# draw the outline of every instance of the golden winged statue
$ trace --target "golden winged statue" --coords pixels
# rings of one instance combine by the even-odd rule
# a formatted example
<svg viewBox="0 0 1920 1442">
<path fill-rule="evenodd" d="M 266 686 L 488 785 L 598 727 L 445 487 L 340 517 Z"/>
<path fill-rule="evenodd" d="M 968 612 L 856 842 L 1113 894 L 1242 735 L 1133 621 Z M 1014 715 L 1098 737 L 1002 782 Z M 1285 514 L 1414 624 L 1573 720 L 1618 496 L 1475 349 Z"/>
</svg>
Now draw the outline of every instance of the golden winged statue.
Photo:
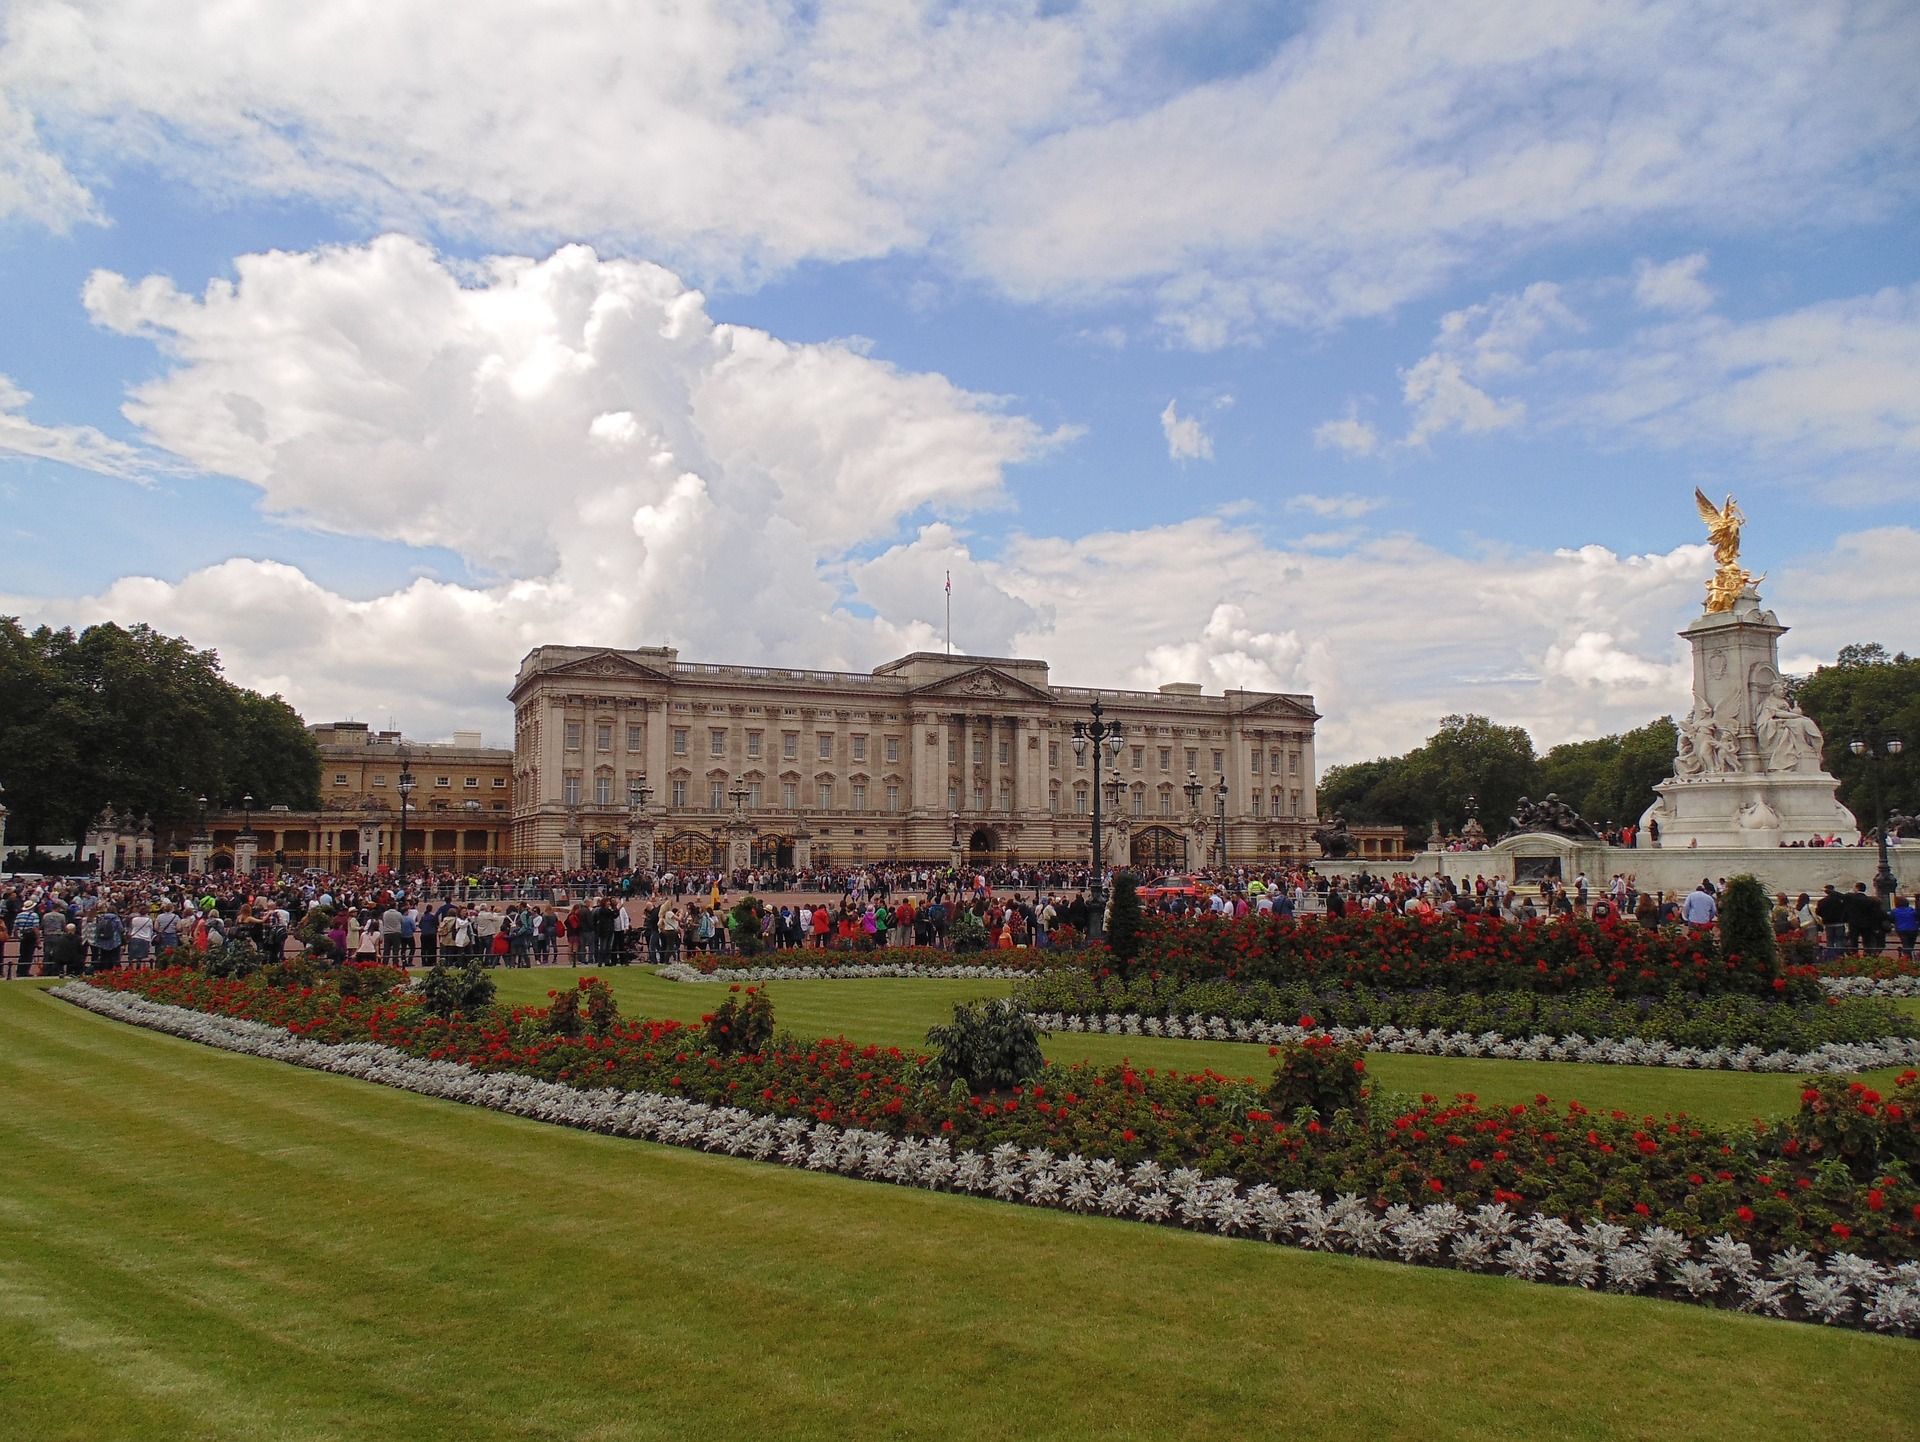
<svg viewBox="0 0 1920 1442">
<path fill-rule="evenodd" d="M 1706 609 L 1710 613 L 1731 612 L 1741 593 L 1765 577 L 1754 577 L 1739 565 L 1740 537 L 1746 519 L 1730 493 L 1723 507 L 1716 507 L 1700 489 L 1696 487 L 1695 498 L 1698 511 L 1708 530 L 1708 539 L 1713 548 L 1717 566 L 1714 576 L 1709 580 Z"/>
</svg>

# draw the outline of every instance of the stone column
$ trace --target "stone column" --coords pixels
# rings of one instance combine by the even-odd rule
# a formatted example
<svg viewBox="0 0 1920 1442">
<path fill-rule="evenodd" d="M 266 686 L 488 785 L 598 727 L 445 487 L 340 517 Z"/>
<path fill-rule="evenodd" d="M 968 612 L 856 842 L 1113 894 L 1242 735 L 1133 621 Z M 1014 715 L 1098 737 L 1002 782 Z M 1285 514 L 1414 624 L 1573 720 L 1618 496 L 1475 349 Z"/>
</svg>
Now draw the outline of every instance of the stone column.
<svg viewBox="0 0 1920 1442">
<path fill-rule="evenodd" d="M 655 822 L 648 810 L 641 808 L 632 808 L 629 818 L 629 840 L 628 855 L 630 868 L 638 870 L 652 870 L 655 866 Z"/>
<path fill-rule="evenodd" d="M 188 845 L 188 866 L 191 873 L 204 876 L 209 867 L 213 843 L 211 835 L 202 831 L 194 834 L 190 839 Z"/>
<path fill-rule="evenodd" d="M 250 831 L 244 831 L 236 837 L 233 850 L 235 874 L 239 876 L 250 876 L 256 868 L 258 859 L 258 836 Z"/>
<path fill-rule="evenodd" d="M 812 834 L 803 817 L 800 817 L 793 834 L 794 864 L 796 870 L 809 870 L 813 863 L 811 848 Z"/>
</svg>

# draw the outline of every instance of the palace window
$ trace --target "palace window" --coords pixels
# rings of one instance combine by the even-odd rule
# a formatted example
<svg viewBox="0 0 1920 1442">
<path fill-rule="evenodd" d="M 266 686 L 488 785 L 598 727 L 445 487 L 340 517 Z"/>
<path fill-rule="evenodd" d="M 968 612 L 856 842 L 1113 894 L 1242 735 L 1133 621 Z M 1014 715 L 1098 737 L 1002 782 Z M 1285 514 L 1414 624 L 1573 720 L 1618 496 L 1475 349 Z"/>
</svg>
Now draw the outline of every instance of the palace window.
<svg viewBox="0 0 1920 1442">
<path fill-rule="evenodd" d="M 1289 795 L 1290 815 L 1301 815 L 1301 792 L 1297 790 L 1292 790 Z"/>
<path fill-rule="evenodd" d="M 1009 741 L 1002 740 L 998 744 L 998 760 L 1001 765 L 1011 764 L 1011 745 Z"/>
<path fill-rule="evenodd" d="M 957 812 L 959 808 L 959 788 L 957 783 L 950 782 L 948 789 L 948 806 L 950 813 Z"/>
<path fill-rule="evenodd" d="M 851 759 L 855 762 L 864 762 L 867 758 L 867 737 L 863 735 L 854 735 L 851 739 L 852 748 Z"/>
<path fill-rule="evenodd" d="M 1198 749 L 1188 747 L 1185 751 L 1185 759 L 1186 769 L 1190 772 L 1198 771 Z"/>
<path fill-rule="evenodd" d="M 1276 750 L 1269 753 L 1269 773 L 1274 776 L 1280 775 L 1282 767 L 1282 757 L 1280 752 Z"/>
<path fill-rule="evenodd" d="M 897 764 L 900 756 L 900 744 L 899 737 L 885 737 L 885 761 L 890 764 Z"/>
<path fill-rule="evenodd" d="M 817 782 L 817 808 L 824 811 L 833 809 L 834 799 L 834 787 L 831 781 Z"/>
<path fill-rule="evenodd" d="M 639 724 L 630 723 L 626 728 L 626 750 L 630 753 L 637 753 L 643 750 L 643 727 Z"/>
<path fill-rule="evenodd" d="M 1262 759 L 1262 753 L 1256 748 L 1251 754 L 1250 763 L 1251 774 L 1257 775 L 1261 773 Z"/>
<path fill-rule="evenodd" d="M 1047 763 L 1049 767 L 1057 768 L 1059 764 L 1059 743 L 1055 741 L 1049 741 L 1047 749 Z"/>
<path fill-rule="evenodd" d="M 594 804 L 603 807 L 610 805 L 612 801 L 612 778 L 607 775 L 597 775 L 594 780 Z"/>
<path fill-rule="evenodd" d="M 762 800 L 761 782 L 747 782 L 747 806 L 751 809 L 757 810 L 761 808 Z"/>
<path fill-rule="evenodd" d="M 372 779 L 372 785 L 377 788 L 385 788 L 388 783 L 388 777 L 384 774 L 376 774 Z"/>
<path fill-rule="evenodd" d="M 1074 798 L 1075 804 L 1074 808 L 1076 813 L 1085 814 L 1089 808 L 1089 797 L 1087 788 L 1083 785 L 1075 787 Z"/>
<path fill-rule="evenodd" d="M 851 809 L 858 811 L 863 811 L 867 809 L 867 788 L 865 784 L 855 782 L 851 787 Z"/>
<path fill-rule="evenodd" d="M 1144 769 L 1144 760 L 1145 748 L 1141 746 L 1134 746 L 1131 751 L 1132 770 L 1139 771 Z"/>
<path fill-rule="evenodd" d="M 999 809 L 1010 812 L 1013 808 L 1013 800 L 1011 783 L 1003 778 L 999 787 Z"/>
<path fill-rule="evenodd" d="M 1172 748 L 1162 746 L 1159 750 L 1159 769 L 1164 772 L 1170 771 L 1172 764 Z"/>
<path fill-rule="evenodd" d="M 1171 817 L 1173 813 L 1173 793 L 1171 787 L 1163 785 L 1159 789 L 1159 814 L 1163 817 Z"/>
<path fill-rule="evenodd" d="M 476 776 L 469 776 L 464 779 L 463 787 L 470 789 L 477 789 L 479 785 L 479 778 Z"/>
<path fill-rule="evenodd" d="M 746 754 L 751 759 L 760 759 L 762 752 L 762 733 L 758 731 L 750 731 L 747 733 Z"/>
<path fill-rule="evenodd" d="M 1058 782 L 1053 782 L 1049 784 L 1048 799 L 1048 808 L 1050 812 L 1057 813 L 1060 809 L 1060 787 Z"/>
<path fill-rule="evenodd" d="M 1262 794 L 1256 790 L 1251 797 L 1251 814 L 1258 819 L 1262 814 Z"/>
<path fill-rule="evenodd" d="M 687 756 L 689 743 L 688 741 L 689 733 L 687 728 L 673 728 L 672 735 L 672 751 L 675 756 Z"/>
<path fill-rule="evenodd" d="M 670 805 L 675 808 L 685 808 L 687 804 L 687 782 L 683 779 L 676 779 L 671 782 L 670 791 Z"/>
<path fill-rule="evenodd" d="M 576 806 L 580 804 L 581 790 L 579 776 L 570 774 L 563 778 L 563 804 L 570 806 Z"/>
<path fill-rule="evenodd" d="M 984 782 L 976 781 L 973 790 L 972 806 L 974 810 L 982 812 L 986 810 L 986 792 Z"/>
<path fill-rule="evenodd" d="M 709 778 L 709 795 L 708 810 L 717 811 L 722 810 L 725 800 L 725 784 L 723 780 Z"/>
<path fill-rule="evenodd" d="M 583 724 L 577 721 L 566 721 L 565 726 L 565 749 L 569 751 L 577 751 L 582 749 Z"/>
<path fill-rule="evenodd" d="M 492 779 L 492 786 L 496 789 L 504 789 L 507 784 L 507 778 L 497 776 Z"/>
<path fill-rule="evenodd" d="M 1131 804 L 1132 814 L 1136 816 L 1144 816 L 1146 797 L 1144 788 L 1136 786 L 1131 791 Z"/>
<path fill-rule="evenodd" d="M 1292 775 L 1298 775 L 1300 770 L 1300 757 L 1298 753 L 1289 753 L 1288 762 L 1288 772 Z"/>
<path fill-rule="evenodd" d="M 435 777 L 435 788 L 449 788 L 451 785 L 451 776 L 441 775 Z"/>
<path fill-rule="evenodd" d="M 723 728 L 710 728 L 710 756 L 717 758 L 726 756 L 727 731 Z"/>
<path fill-rule="evenodd" d="M 333 785 L 338 786 L 344 786 L 348 784 L 348 777 L 347 773 L 335 773 L 333 780 Z"/>
<path fill-rule="evenodd" d="M 888 784 L 885 789 L 886 803 L 886 811 L 891 812 L 898 812 L 900 808 L 900 787 L 896 784 Z"/>
<path fill-rule="evenodd" d="M 834 736 L 831 732 L 818 735 L 818 757 L 822 760 L 832 760 L 834 753 Z"/>
<path fill-rule="evenodd" d="M 1214 774 L 1219 775 L 1224 774 L 1224 752 L 1220 750 L 1213 750 L 1212 755 L 1212 770 Z"/>
<path fill-rule="evenodd" d="M 958 761 L 958 742 L 956 738 L 950 736 L 947 741 L 947 759 L 950 765 Z"/>
<path fill-rule="evenodd" d="M 782 785 L 782 806 L 789 810 L 798 810 L 798 788 L 797 783 L 785 782 Z"/>
<path fill-rule="evenodd" d="M 985 762 L 985 738 L 975 738 L 972 743 L 972 760 L 977 763 Z"/>
<path fill-rule="evenodd" d="M 600 752 L 610 752 L 613 748 L 613 725 L 609 721 L 596 724 L 596 749 Z"/>
</svg>

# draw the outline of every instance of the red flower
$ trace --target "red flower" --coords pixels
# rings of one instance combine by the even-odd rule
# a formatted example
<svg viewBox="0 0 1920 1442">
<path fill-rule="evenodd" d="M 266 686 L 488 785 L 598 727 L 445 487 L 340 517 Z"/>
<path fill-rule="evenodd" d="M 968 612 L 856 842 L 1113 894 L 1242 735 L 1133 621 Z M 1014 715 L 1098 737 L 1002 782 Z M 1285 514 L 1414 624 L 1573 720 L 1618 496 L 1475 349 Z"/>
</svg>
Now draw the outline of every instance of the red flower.
<svg viewBox="0 0 1920 1442">
<path fill-rule="evenodd" d="M 1737 1208 L 1736 1215 L 1743 1223 L 1751 1223 L 1754 1219 L 1754 1213 L 1749 1206 L 1743 1205 Z"/>
</svg>

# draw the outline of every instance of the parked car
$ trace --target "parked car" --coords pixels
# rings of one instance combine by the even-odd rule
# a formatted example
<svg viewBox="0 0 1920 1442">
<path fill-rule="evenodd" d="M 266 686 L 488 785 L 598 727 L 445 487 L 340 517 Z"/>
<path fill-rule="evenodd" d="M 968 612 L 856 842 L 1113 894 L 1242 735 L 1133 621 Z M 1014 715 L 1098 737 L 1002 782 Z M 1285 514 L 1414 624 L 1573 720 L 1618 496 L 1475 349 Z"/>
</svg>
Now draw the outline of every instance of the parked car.
<svg viewBox="0 0 1920 1442">
<path fill-rule="evenodd" d="M 1141 887 L 1138 893 L 1143 902 L 1158 902 L 1180 896 L 1196 900 L 1211 894 L 1212 889 L 1208 884 L 1190 875 L 1177 874 L 1165 877 Z"/>
</svg>

